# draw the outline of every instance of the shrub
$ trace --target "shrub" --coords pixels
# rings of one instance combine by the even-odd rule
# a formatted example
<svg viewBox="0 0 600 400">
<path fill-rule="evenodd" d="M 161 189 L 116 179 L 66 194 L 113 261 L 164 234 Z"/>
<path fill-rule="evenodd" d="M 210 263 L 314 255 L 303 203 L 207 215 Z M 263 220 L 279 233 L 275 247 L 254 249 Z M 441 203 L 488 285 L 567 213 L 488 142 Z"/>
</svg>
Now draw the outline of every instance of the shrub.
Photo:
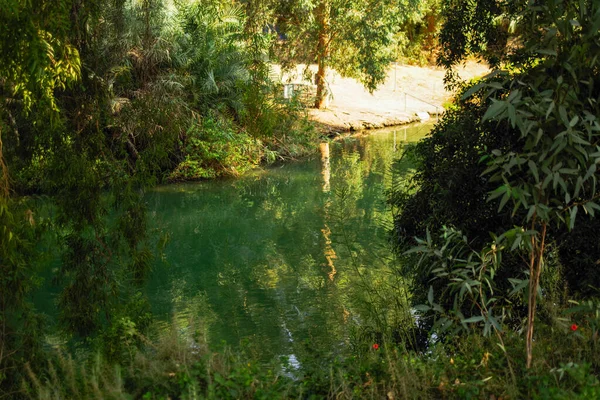
<svg viewBox="0 0 600 400">
<path fill-rule="evenodd" d="M 210 178 L 226 175 L 239 175 L 258 165 L 262 156 L 261 142 L 250 137 L 242 130 L 236 130 L 232 121 L 222 117 L 213 115 L 204 118 L 199 124 L 193 123 L 188 130 L 186 136 L 181 144 L 185 158 L 168 177 L 170 181 Z"/>
</svg>

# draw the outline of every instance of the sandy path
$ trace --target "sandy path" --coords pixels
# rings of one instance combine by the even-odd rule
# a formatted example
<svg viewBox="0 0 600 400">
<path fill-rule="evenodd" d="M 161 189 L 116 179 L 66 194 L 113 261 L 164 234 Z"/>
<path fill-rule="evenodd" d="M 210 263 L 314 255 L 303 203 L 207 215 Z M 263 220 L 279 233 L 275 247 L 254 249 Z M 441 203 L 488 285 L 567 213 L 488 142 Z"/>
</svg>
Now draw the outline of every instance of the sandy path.
<svg viewBox="0 0 600 400">
<path fill-rule="evenodd" d="M 334 71 L 329 72 L 327 78 L 332 95 L 326 110 L 309 109 L 310 118 L 322 126 L 324 131 L 334 132 L 375 128 L 409 123 L 420 119 L 417 113 L 422 116 L 427 116 L 423 113 L 435 114 L 442 112 L 444 103 L 450 99 L 453 94 L 445 90 L 443 82 L 444 70 L 436 67 L 423 67 L 403 65 L 397 65 L 390 68 L 386 81 L 371 95 L 361 84 L 352 79 L 342 77 Z M 460 71 L 461 78 L 466 79 L 483 75 L 489 71 L 486 66 L 470 61 Z M 291 81 L 300 82 L 301 80 L 292 78 Z M 299 71 L 304 67 L 299 67 Z"/>
</svg>

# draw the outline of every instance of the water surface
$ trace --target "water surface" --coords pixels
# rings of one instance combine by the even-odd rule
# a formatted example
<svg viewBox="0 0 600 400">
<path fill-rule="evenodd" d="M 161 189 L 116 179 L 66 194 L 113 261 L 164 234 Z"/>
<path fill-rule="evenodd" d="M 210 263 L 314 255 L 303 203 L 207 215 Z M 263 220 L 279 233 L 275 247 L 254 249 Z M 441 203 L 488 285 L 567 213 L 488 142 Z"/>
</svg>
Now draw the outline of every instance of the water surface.
<svg viewBox="0 0 600 400">
<path fill-rule="evenodd" d="M 368 135 L 322 144 L 320 154 L 307 161 L 295 162 L 255 171 L 241 178 L 159 187 L 148 196 L 150 213 L 153 223 L 169 234 L 170 241 L 165 251 L 168 262 L 155 266 L 148 288 L 155 316 L 165 320 L 198 316 L 208 322 L 208 338 L 212 344 L 225 343 L 236 346 L 246 342 L 264 359 L 288 355 L 293 366 L 310 353 L 334 353 L 348 338 L 350 328 L 360 323 L 362 316 L 351 291 L 365 276 L 360 272 L 376 266 L 365 263 L 364 255 L 384 247 L 391 215 L 386 205 L 386 192 L 393 179 L 403 179 L 392 175 L 390 170 L 393 160 L 400 157 L 404 143 L 418 140 L 431 129 L 431 124 L 412 127 L 372 131 Z"/>
</svg>

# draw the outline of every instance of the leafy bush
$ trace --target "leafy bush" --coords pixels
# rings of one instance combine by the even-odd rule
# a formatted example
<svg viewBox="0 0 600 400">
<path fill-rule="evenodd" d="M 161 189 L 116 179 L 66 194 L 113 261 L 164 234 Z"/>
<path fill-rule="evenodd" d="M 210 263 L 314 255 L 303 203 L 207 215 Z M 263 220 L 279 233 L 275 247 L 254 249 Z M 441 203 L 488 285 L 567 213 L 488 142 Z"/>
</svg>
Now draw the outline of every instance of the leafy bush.
<svg viewBox="0 0 600 400">
<path fill-rule="evenodd" d="M 402 209 L 396 217 L 395 233 L 399 249 L 407 250 L 411 240 L 405 235 L 427 230 L 427 240 L 410 250 L 427 258 L 428 267 L 410 270 L 420 285 L 432 278 L 437 281 L 436 291 L 432 285 L 424 310 L 441 314 L 442 328 L 447 328 L 456 319 L 462 323 L 484 323 L 484 334 L 494 328 L 501 342 L 501 321 L 491 316 L 491 309 L 501 300 L 503 316 L 518 310 L 522 303 L 512 304 L 509 297 L 527 287 L 526 346 L 526 366 L 532 367 L 534 324 L 539 296 L 546 310 L 558 298 L 539 286 L 544 281 L 556 287 L 556 277 L 560 271 L 576 293 L 589 293 L 590 279 L 596 279 L 596 261 L 578 256 L 573 263 L 565 249 L 576 250 L 585 246 L 568 238 L 581 238 L 581 233 L 572 234 L 580 210 L 592 219 L 598 209 L 597 165 L 600 161 L 597 90 L 598 64 L 600 9 L 596 2 L 567 3 L 548 1 L 535 6 L 509 2 L 505 5 L 457 3 L 468 15 L 450 15 L 441 38 L 446 42 L 451 35 L 455 41 L 444 53 L 441 62 L 451 67 L 469 51 L 467 41 L 498 67 L 480 82 L 471 84 L 461 97 L 456 109 L 434 131 L 433 136 L 417 149 L 420 163 L 414 180 L 418 185 L 413 196 L 401 188 L 401 194 L 392 196 L 391 202 Z M 504 54 L 486 46 L 496 43 L 487 34 L 494 32 L 490 16 L 499 12 L 499 7 L 507 7 L 503 10 L 521 24 L 519 44 Z M 473 18 L 485 26 L 485 35 L 465 36 L 475 26 L 463 27 L 454 24 L 462 17 Z M 594 242 L 589 248 L 595 253 L 598 236 L 584 227 Z M 510 294 L 500 288 L 508 281 L 515 287 Z M 434 244 L 429 229 L 442 239 Z M 549 312 L 544 323 L 553 322 Z M 468 232 L 466 237 L 452 227 Z M 522 329 L 518 322 L 508 327 Z M 489 14 L 480 13 L 487 6 Z M 584 271 L 572 272 L 574 266 Z M 441 302 L 434 302 L 434 292 Z M 453 85 L 451 69 L 448 78 Z M 447 12 L 455 6 L 448 5 Z"/>
<path fill-rule="evenodd" d="M 222 117 L 212 116 L 203 119 L 200 124 L 193 123 L 189 129 L 181 145 L 185 158 L 168 177 L 170 181 L 210 178 L 225 175 L 239 175 L 256 166 L 261 160 L 262 152 L 261 143 L 257 140 L 250 137 L 243 131 L 236 130 L 232 122 Z"/>
</svg>

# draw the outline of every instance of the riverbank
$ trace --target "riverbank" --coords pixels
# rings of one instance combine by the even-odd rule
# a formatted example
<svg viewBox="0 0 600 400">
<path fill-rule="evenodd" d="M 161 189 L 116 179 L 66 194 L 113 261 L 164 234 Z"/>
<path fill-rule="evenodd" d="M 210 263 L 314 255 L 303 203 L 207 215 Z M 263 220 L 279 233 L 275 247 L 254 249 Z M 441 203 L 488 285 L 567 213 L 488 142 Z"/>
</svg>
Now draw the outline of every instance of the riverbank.
<svg viewBox="0 0 600 400">
<path fill-rule="evenodd" d="M 445 107 L 455 94 L 446 90 L 443 81 L 445 72 L 443 68 L 429 66 L 423 67 L 407 65 L 397 65 L 390 68 L 385 82 L 374 92 L 370 93 L 356 80 L 342 77 L 334 71 L 330 70 L 327 76 L 328 86 L 331 93 L 326 109 L 309 109 L 309 118 L 321 133 L 327 135 L 334 135 L 341 132 L 375 129 L 424 121 L 430 117 L 443 113 Z M 485 75 L 488 71 L 487 67 L 474 61 L 468 61 L 459 71 L 460 76 L 466 80 Z M 291 76 L 286 76 L 290 81 L 308 83 Z M 295 77 L 300 77 L 304 66 L 299 66 Z"/>
</svg>

